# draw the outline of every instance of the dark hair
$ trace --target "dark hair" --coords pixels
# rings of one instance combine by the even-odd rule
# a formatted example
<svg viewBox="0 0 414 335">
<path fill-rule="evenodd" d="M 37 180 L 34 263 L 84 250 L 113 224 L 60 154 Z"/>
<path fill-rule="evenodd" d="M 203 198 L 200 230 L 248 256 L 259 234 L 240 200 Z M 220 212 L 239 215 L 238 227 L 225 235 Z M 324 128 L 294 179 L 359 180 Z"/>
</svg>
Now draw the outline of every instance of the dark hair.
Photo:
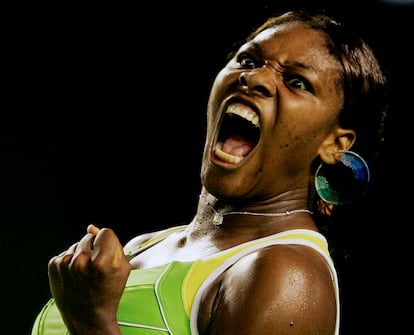
<svg viewBox="0 0 414 335">
<path fill-rule="evenodd" d="M 323 32 L 326 37 L 326 46 L 328 50 L 338 61 L 342 66 L 342 70 L 338 84 L 344 90 L 344 103 L 338 117 L 338 121 L 341 127 L 347 129 L 353 129 L 356 133 L 356 139 L 352 149 L 365 159 L 370 167 L 374 166 L 381 148 L 384 141 L 384 124 L 388 109 L 387 79 L 383 70 L 371 47 L 358 35 L 353 31 L 323 12 L 299 11 L 288 11 L 281 15 L 269 18 L 249 35 L 244 42 L 249 41 L 265 30 L 273 27 L 296 22 L 307 26 L 312 29 Z M 310 204 L 314 211 L 327 216 L 331 216 L 333 207 L 323 203 L 315 194 L 312 179 L 310 192 L 311 196 Z M 320 162 L 318 158 L 312 166 L 313 174 Z"/>
<path fill-rule="evenodd" d="M 341 80 L 338 84 L 344 89 L 344 105 L 337 119 L 341 127 L 356 130 L 356 140 L 352 149 L 365 158 L 369 164 L 376 159 L 384 139 L 384 123 L 388 108 L 387 80 L 377 58 L 368 44 L 351 29 L 349 29 L 326 14 L 303 11 L 290 11 L 278 16 L 269 18 L 248 36 L 246 41 L 250 40 L 266 29 L 293 22 L 301 23 L 315 30 L 322 31 L 326 36 L 327 47 L 330 52 L 339 62 L 342 66 Z"/>
</svg>

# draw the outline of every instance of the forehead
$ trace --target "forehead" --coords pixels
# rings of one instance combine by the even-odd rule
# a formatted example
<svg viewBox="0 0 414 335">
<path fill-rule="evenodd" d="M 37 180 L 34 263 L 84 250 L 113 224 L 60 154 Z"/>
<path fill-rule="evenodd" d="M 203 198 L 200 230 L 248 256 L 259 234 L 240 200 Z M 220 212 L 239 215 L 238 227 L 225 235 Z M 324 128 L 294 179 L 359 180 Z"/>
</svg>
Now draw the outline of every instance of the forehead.
<svg viewBox="0 0 414 335">
<path fill-rule="evenodd" d="M 271 61 L 273 60 L 285 65 L 299 62 L 317 70 L 338 69 L 338 62 L 328 49 L 327 35 L 322 31 L 316 30 L 300 23 L 288 23 L 283 25 L 269 28 L 260 33 L 250 42 L 259 50 L 265 60 Z"/>
</svg>

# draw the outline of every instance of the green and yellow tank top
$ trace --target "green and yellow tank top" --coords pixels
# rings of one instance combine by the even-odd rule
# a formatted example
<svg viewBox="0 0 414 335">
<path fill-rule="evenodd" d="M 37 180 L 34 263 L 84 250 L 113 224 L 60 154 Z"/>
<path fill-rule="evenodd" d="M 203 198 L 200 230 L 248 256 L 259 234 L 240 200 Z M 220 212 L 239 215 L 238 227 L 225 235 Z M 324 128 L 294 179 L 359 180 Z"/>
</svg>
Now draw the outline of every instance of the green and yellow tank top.
<svg viewBox="0 0 414 335">
<path fill-rule="evenodd" d="M 336 291 L 337 309 L 337 315 L 335 335 L 339 334 L 340 309 L 337 273 L 329 253 L 327 242 L 323 235 L 314 231 L 303 229 L 295 229 L 244 243 L 202 259 L 188 262 L 174 261 L 168 264 L 148 269 L 132 269 L 123 294 L 120 301 L 117 317 L 119 325 L 123 335 L 198 335 L 197 324 L 197 316 L 199 309 L 202 295 L 217 277 L 241 258 L 261 248 L 277 244 L 297 244 L 309 246 L 320 252 L 326 260 L 331 272 L 332 281 Z M 52 297 L 37 316 L 32 331 L 31 335 L 67 335 L 68 333 Z M 164 234 L 144 243 L 136 249 L 144 250 L 177 230 L 185 230 L 185 225 L 169 229 Z"/>
</svg>

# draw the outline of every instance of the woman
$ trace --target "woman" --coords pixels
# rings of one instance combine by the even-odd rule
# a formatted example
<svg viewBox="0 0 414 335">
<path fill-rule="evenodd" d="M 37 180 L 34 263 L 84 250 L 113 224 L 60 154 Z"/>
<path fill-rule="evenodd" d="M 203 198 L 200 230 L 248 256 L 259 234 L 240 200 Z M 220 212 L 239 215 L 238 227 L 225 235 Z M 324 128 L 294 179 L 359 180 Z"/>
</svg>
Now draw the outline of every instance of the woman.
<svg viewBox="0 0 414 335">
<path fill-rule="evenodd" d="M 207 134 L 201 169 L 202 187 L 196 214 L 191 223 L 135 237 L 123 247 L 111 228 L 100 229 L 90 224 L 85 237 L 49 262 L 50 287 L 53 297 L 37 317 L 32 334 L 66 334 L 66 328 L 73 334 L 262 334 L 339 334 L 340 318 L 340 295 L 336 271 L 330 255 L 327 242 L 319 226 L 335 211 L 334 205 L 348 204 L 364 193 L 370 170 L 362 157 L 372 162 L 382 138 L 383 119 L 385 115 L 386 80 L 372 51 L 361 39 L 355 38 L 342 26 L 326 16 L 299 12 L 289 12 L 269 19 L 249 36 L 218 74 L 212 86 L 207 108 Z M 358 179 L 349 192 L 336 184 L 342 179 L 339 170 L 329 174 L 329 167 L 340 166 L 347 168 L 351 159 L 351 180 Z"/>
</svg>

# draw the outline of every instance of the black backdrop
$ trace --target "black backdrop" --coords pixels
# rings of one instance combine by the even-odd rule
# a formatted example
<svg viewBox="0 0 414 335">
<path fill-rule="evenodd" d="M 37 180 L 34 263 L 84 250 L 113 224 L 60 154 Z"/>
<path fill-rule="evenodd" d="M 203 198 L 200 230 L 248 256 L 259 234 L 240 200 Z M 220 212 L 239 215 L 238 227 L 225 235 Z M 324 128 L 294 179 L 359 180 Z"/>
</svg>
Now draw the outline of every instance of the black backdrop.
<svg viewBox="0 0 414 335">
<path fill-rule="evenodd" d="M 29 334 L 35 316 L 50 296 L 47 279 L 47 263 L 49 258 L 64 249 L 82 236 L 88 223 L 111 227 L 117 231 L 122 242 L 142 232 L 189 221 L 194 213 L 199 190 L 199 169 L 204 138 L 205 106 L 211 81 L 233 43 L 244 36 L 269 13 L 293 7 L 309 7 L 308 2 L 270 1 L 204 1 L 187 4 L 172 2 L 130 2 L 112 7 L 107 4 L 74 5 L 21 1 L 9 20 L 3 52 L 6 56 L 3 95 L 5 103 L 0 114 L 0 243 L 3 263 L 0 280 L 5 334 Z M 374 1 L 343 1 L 333 4 L 329 1 L 314 1 L 311 6 L 326 9 L 361 31 L 386 64 L 390 79 L 392 112 L 387 129 L 388 137 L 376 186 L 369 202 L 361 210 L 360 220 L 349 223 L 354 233 L 342 237 L 350 240 L 353 249 L 340 265 L 344 307 L 343 334 L 373 333 L 385 326 L 405 327 L 395 315 L 398 298 L 408 287 L 399 265 L 407 250 L 404 232 L 409 201 L 403 198 L 411 183 L 409 164 L 410 133 L 408 119 L 410 113 L 413 75 L 410 29 L 413 18 L 413 6 L 393 6 Z"/>
</svg>

